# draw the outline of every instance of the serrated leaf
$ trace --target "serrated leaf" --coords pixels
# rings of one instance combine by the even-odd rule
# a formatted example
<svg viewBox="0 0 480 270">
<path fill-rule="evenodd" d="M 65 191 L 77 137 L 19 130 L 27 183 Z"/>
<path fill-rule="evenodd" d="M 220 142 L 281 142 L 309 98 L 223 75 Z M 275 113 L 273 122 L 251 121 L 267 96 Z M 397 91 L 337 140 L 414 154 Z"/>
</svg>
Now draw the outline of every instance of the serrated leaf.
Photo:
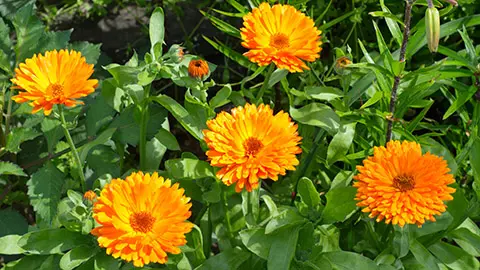
<svg viewBox="0 0 480 270">
<path fill-rule="evenodd" d="M 34 14 L 33 8 L 33 4 L 27 4 L 21 8 L 17 11 L 9 14 L 15 14 L 12 22 L 15 28 L 17 37 L 17 42 L 15 47 L 16 57 L 17 63 L 23 62 L 27 58 L 32 57 L 38 44 L 38 42 L 44 33 L 44 26 L 38 18 Z M 29 0 L 24 2 L 30 2 Z"/>
<path fill-rule="evenodd" d="M 72 30 L 53 32 L 45 32 L 41 37 L 36 46 L 35 51 L 36 52 L 44 53 L 46 51 L 58 50 L 66 48 L 71 35 L 73 29 L 70 29 Z"/>
<path fill-rule="evenodd" d="M 0 175 L 12 175 L 23 176 L 27 176 L 24 172 L 22 168 L 17 165 L 13 163 L 7 162 L 0 162 Z"/>
<path fill-rule="evenodd" d="M 68 48 L 77 51 L 81 52 L 82 56 L 86 57 L 86 62 L 90 64 L 96 64 L 101 52 L 100 48 L 102 44 L 94 44 L 87 42 L 81 41 L 83 42 L 75 42 L 71 44 L 68 45 Z"/>
<path fill-rule="evenodd" d="M 14 128 L 7 137 L 6 148 L 6 150 L 13 153 L 17 153 L 21 151 L 20 146 L 23 142 L 33 139 L 42 134 L 37 131 L 30 128 L 18 127 L 19 128 Z"/>
<path fill-rule="evenodd" d="M 47 145 L 48 151 L 49 153 L 53 153 L 58 142 L 58 141 L 64 137 L 64 132 L 60 121 L 58 120 L 45 117 L 42 122 L 41 125 L 41 129 L 47 141 Z"/>
<path fill-rule="evenodd" d="M 86 120 L 87 136 L 95 136 L 100 129 L 111 122 L 113 118 L 115 111 L 109 106 L 107 104 L 103 96 L 97 96 L 94 102 L 90 105 L 88 110 L 86 114 Z"/>
<path fill-rule="evenodd" d="M 27 193 L 30 199 L 31 204 L 38 215 L 46 224 L 51 224 L 57 212 L 57 206 L 60 201 L 62 188 L 65 182 L 65 175 L 59 170 L 51 162 L 47 162 L 40 170 L 33 174 L 27 183 L 28 191 Z"/>
<path fill-rule="evenodd" d="M 91 243 L 92 239 L 90 235 L 83 235 L 79 233 L 70 231 L 63 228 L 59 228 L 57 229 L 47 229 L 30 232 L 24 235 L 19 239 L 18 244 L 19 246 L 32 254 L 60 254 L 77 246 Z"/>
</svg>

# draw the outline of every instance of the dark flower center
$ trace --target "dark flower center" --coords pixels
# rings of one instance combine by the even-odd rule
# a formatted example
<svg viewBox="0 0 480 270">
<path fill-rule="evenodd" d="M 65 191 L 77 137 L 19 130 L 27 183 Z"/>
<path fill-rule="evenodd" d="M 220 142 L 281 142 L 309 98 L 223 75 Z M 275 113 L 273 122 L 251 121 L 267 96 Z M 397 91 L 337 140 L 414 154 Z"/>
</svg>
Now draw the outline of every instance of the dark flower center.
<svg viewBox="0 0 480 270">
<path fill-rule="evenodd" d="M 286 48 L 290 45 L 288 36 L 282 33 L 278 33 L 271 36 L 269 45 L 277 49 L 282 49 Z"/>
<path fill-rule="evenodd" d="M 261 141 L 255 138 L 251 137 L 244 142 L 245 154 L 248 155 L 248 156 L 257 154 L 263 147 L 263 145 Z"/>
<path fill-rule="evenodd" d="M 63 97 L 64 93 L 63 92 L 63 86 L 60 84 L 57 83 L 49 85 L 47 91 L 51 93 L 51 94 L 54 98 L 58 98 Z"/>
<path fill-rule="evenodd" d="M 157 219 L 150 214 L 150 213 L 144 211 L 142 212 L 135 213 L 130 216 L 130 224 L 134 231 L 139 232 L 146 233 L 151 231 L 156 220 Z"/>
<path fill-rule="evenodd" d="M 405 191 L 412 190 L 415 186 L 415 181 L 413 177 L 409 175 L 398 175 L 400 176 L 396 176 L 393 180 L 393 186 L 403 192 Z"/>
</svg>

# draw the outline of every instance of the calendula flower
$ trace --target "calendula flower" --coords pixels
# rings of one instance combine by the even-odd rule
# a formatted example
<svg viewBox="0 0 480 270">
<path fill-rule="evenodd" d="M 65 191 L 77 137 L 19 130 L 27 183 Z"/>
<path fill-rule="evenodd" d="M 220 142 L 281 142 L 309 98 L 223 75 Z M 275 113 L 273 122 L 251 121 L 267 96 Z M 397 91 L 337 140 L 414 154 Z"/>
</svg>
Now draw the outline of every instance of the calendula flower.
<svg viewBox="0 0 480 270">
<path fill-rule="evenodd" d="M 369 216 L 379 222 L 385 219 L 386 223 L 398 224 L 402 227 L 406 224 L 416 224 L 420 227 L 426 220 L 435 221 L 434 215 L 438 215 L 447 210 L 444 202 L 454 198 L 449 194 L 455 193 L 455 189 L 447 186 L 455 182 L 444 159 L 430 153 L 422 154 L 420 145 L 414 142 L 402 141 L 389 141 L 386 147 L 375 147 L 373 157 L 369 157 L 363 161 L 363 166 L 357 166 L 359 174 L 354 177 L 356 181 L 353 185 L 359 189 L 356 194 L 357 206 L 364 207 L 363 212 L 370 212 Z"/>
<path fill-rule="evenodd" d="M 98 238 L 99 246 L 106 248 L 106 252 L 116 258 L 120 258 L 129 262 L 133 261 L 134 266 L 141 267 L 151 262 L 164 264 L 167 260 L 167 253 L 180 254 L 179 246 L 186 244 L 185 234 L 191 231 L 193 224 L 186 221 L 192 215 L 189 210 L 191 206 L 190 199 L 184 195 L 184 190 L 178 187 L 178 183 L 172 185 L 170 180 L 159 177 L 157 173 L 151 174 L 133 173 L 124 180 L 120 179 L 115 179 L 105 186 L 101 192 L 100 196 L 93 206 L 93 218 L 101 225 L 90 232 Z"/>
<path fill-rule="evenodd" d="M 20 103 L 28 102 L 33 108 L 32 113 L 35 113 L 43 109 L 45 115 L 50 115 L 54 104 L 62 104 L 69 107 L 79 104 L 83 104 L 83 102 L 76 100 L 93 93 L 98 83 L 97 79 L 89 79 L 94 71 L 93 65 L 86 63 L 85 59 L 80 52 L 63 50 L 57 51 L 46 51 L 44 55 L 40 54 L 36 55 L 22 63 L 15 70 L 15 77 L 11 79 L 12 83 L 16 85 L 11 88 L 20 90 L 18 95 L 11 97 L 15 102 Z"/>
<path fill-rule="evenodd" d="M 189 63 L 188 70 L 189 76 L 194 78 L 201 79 L 208 75 L 209 71 L 209 67 L 207 62 L 203 60 L 199 59 L 197 60 L 191 60 Z"/>
<path fill-rule="evenodd" d="M 265 2 L 243 17 L 243 27 L 241 29 L 242 46 L 250 50 L 244 54 L 252 61 L 262 66 L 268 65 L 273 62 L 279 68 L 288 70 L 291 72 L 301 72 L 305 69 L 309 69 L 302 60 L 312 62 L 319 58 L 319 53 L 321 50 L 321 44 L 320 37 L 321 31 L 316 28 L 313 20 L 290 5 L 277 4 L 272 6 Z"/>
<path fill-rule="evenodd" d="M 93 191 L 91 190 L 87 190 L 89 191 L 85 192 L 83 197 L 84 199 L 89 201 L 93 201 L 97 198 L 97 194 Z"/>
<path fill-rule="evenodd" d="M 282 111 L 274 115 L 272 109 L 267 105 L 262 104 L 258 106 L 247 104 L 245 106 L 232 109 L 231 113 L 223 112 L 219 113 L 216 118 L 207 122 L 208 129 L 203 131 L 204 137 L 209 149 L 206 153 L 212 166 L 221 168 L 217 173 L 217 177 L 221 179 L 227 186 L 236 183 L 236 191 L 239 192 L 245 188 L 249 191 L 259 186 L 259 179 L 269 178 L 276 181 L 279 175 L 285 175 L 287 170 L 295 170 L 295 166 L 299 164 L 296 154 L 301 153 L 301 149 L 298 145 L 301 140 L 297 132 L 297 125 L 292 122 L 288 114 Z"/>
</svg>

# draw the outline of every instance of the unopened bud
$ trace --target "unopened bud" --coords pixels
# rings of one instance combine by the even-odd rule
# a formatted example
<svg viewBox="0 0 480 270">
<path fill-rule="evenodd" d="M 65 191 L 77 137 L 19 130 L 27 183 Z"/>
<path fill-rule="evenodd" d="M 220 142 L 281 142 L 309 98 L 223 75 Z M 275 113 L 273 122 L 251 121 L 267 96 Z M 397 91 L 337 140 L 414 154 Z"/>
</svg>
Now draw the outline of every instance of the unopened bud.
<svg viewBox="0 0 480 270">
<path fill-rule="evenodd" d="M 170 55 L 171 59 L 175 62 L 178 63 L 182 61 L 183 59 L 184 53 L 183 49 L 185 49 L 179 45 L 175 44 L 171 46 L 167 54 Z"/>
<path fill-rule="evenodd" d="M 440 18 L 439 11 L 434 7 L 429 7 L 426 11 L 425 18 L 425 22 L 427 41 L 428 47 L 431 53 L 436 52 L 437 52 L 440 36 Z"/>
<path fill-rule="evenodd" d="M 458 6 L 458 4 L 456 0 L 446 0 L 446 2 L 447 2 L 454 6 Z"/>
<path fill-rule="evenodd" d="M 349 57 L 343 56 L 337 59 L 334 66 L 334 70 L 340 75 L 344 75 L 349 72 L 346 69 L 352 62 Z"/>
</svg>

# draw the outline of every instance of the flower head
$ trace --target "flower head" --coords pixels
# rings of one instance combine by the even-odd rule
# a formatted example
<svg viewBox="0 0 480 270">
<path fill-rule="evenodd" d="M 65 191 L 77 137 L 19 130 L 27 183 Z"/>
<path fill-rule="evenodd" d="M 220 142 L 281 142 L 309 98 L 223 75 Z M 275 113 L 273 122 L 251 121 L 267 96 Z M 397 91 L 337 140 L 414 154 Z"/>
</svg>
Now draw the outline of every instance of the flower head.
<svg viewBox="0 0 480 270">
<path fill-rule="evenodd" d="M 416 224 L 420 227 L 426 220 L 435 221 L 434 215 L 438 215 L 447 210 L 444 202 L 454 198 L 450 195 L 455 189 L 447 186 L 455 182 L 445 160 L 438 156 L 427 153 L 423 155 L 419 143 L 405 141 L 389 141 L 386 147 L 375 147 L 373 157 L 369 157 L 363 161 L 363 166 L 357 166 L 359 174 L 354 177 L 355 181 L 354 186 L 358 188 L 356 198 L 358 206 L 365 207 L 362 212 L 370 212 L 370 217 L 375 218 L 379 222 L 384 219 L 386 223 L 398 224 L 402 227 L 406 224 Z"/>
<path fill-rule="evenodd" d="M 45 115 L 50 115 L 54 104 L 63 104 L 70 107 L 84 102 L 75 100 L 93 93 L 98 83 L 97 79 L 89 79 L 94 70 L 92 64 L 87 64 L 85 59 L 80 52 L 63 50 L 57 51 L 46 51 L 44 55 L 40 54 L 36 55 L 22 63 L 15 70 L 15 77 L 10 80 L 15 84 L 12 88 L 20 90 L 19 94 L 11 98 L 16 102 L 21 103 L 28 102 L 33 108 L 32 113 L 35 113 L 43 109 Z"/>
<path fill-rule="evenodd" d="M 241 28 L 242 46 L 250 50 L 245 55 L 253 62 L 257 63 L 261 66 L 267 65 L 273 62 L 279 68 L 286 69 L 292 72 L 301 72 L 305 69 L 309 69 L 302 60 L 312 62 L 319 58 L 319 53 L 321 50 L 321 44 L 320 37 L 321 31 L 316 28 L 313 20 L 290 5 L 277 4 L 272 6 L 265 2 L 243 17 L 243 28 Z"/>
<path fill-rule="evenodd" d="M 162 263 L 167 262 L 167 253 L 180 254 L 179 246 L 186 244 L 185 234 L 191 231 L 193 224 L 186 221 L 191 216 L 189 198 L 184 196 L 184 190 L 178 187 L 178 183 L 172 185 L 170 180 L 159 177 L 157 173 L 151 174 L 133 173 L 124 180 L 116 179 L 105 185 L 93 208 L 93 217 L 101 225 L 92 230 L 92 234 L 98 236 L 99 245 L 106 248 L 106 252 L 116 258 L 120 257 L 124 260 L 133 262 L 135 266 L 140 267 L 151 262 Z"/>
<path fill-rule="evenodd" d="M 89 191 L 85 192 L 83 197 L 84 199 L 89 201 L 93 201 L 97 198 L 97 194 L 93 191 L 91 190 L 87 190 Z"/>
<path fill-rule="evenodd" d="M 221 168 L 217 173 L 217 177 L 221 179 L 227 186 L 236 183 L 236 191 L 238 192 L 246 188 L 248 192 L 259 186 L 259 179 L 269 178 L 276 181 L 279 175 L 285 175 L 287 170 L 295 170 L 295 166 L 299 164 L 296 154 L 301 153 L 301 149 L 298 145 L 301 139 L 297 132 L 297 125 L 292 122 L 288 114 L 282 111 L 274 115 L 272 109 L 267 105 L 257 106 L 246 103 L 245 107 L 239 107 L 232 109 L 231 113 L 223 112 L 219 113 L 216 118 L 207 122 L 208 129 L 203 131 L 204 136 L 209 149 L 206 153 L 212 165 Z"/>
<path fill-rule="evenodd" d="M 192 60 L 189 62 L 188 71 L 189 75 L 194 78 L 201 79 L 208 75 L 209 71 L 209 67 L 207 62 L 203 60 L 199 59 L 197 60 Z"/>
</svg>

